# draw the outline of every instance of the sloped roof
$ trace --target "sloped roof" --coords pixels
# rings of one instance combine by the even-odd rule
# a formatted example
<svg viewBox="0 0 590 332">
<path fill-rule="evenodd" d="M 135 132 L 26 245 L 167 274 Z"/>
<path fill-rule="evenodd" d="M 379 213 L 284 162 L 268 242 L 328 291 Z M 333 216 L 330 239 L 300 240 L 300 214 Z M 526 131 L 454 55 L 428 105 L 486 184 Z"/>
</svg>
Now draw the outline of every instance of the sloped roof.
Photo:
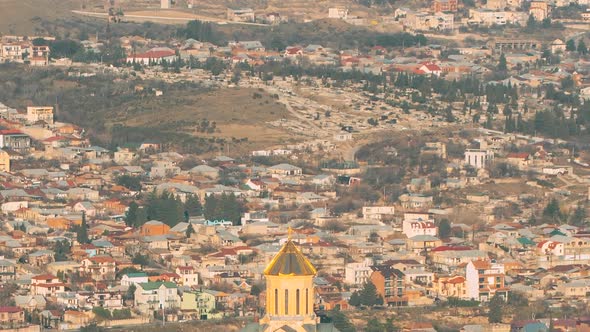
<svg viewBox="0 0 590 332">
<path fill-rule="evenodd" d="M 272 275 L 276 276 L 285 275 L 312 276 L 316 274 L 316 269 L 309 261 L 299 250 L 291 240 L 288 240 L 264 271 L 264 275 Z"/>
</svg>

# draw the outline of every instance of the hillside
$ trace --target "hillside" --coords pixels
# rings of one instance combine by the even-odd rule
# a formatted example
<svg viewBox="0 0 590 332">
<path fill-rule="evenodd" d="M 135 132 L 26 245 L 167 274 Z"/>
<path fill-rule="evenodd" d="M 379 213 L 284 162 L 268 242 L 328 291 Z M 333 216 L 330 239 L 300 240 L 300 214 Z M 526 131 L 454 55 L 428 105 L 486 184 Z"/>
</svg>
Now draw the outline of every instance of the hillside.
<svg viewBox="0 0 590 332">
<path fill-rule="evenodd" d="M 0 65 L 0 100 L 12 107 L 23 108 L 29 105 L 54 105 L 58 102 L 57 120 L 75 123 L 86 128 L 93 141 L 104 146 L 139 143 L 146 141 L 160 141 L 179 151 L 204 154 L 228 148 L 229 143 L 232 150 L 246 151 L 271 145 L 296 141 L 297 137 L 269 126 L 267 122 L 290 117 L 285 106 L 277 102 L 274 97 L 256 89 L 236 88 L 209 88 L 193 82 L 168 83 L 152 80 L 128 79 L 124 80 L 108 74 L 85 78 L 68 77 L 59 69 L 40 69 L 24 72 L 20 66 Z M 162 90 L 163 96 L 156 96 L 154 90 Z"/>
</svg>

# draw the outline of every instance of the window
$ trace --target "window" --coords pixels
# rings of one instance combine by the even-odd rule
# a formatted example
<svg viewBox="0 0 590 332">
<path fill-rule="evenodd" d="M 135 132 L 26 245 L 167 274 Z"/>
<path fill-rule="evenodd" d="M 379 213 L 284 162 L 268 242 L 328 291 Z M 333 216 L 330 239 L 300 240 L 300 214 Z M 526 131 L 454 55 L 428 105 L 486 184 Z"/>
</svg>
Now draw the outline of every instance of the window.
<svg viewBox="0 0 590 332">
<path fill-rule="evenodd" d="M 285 293 L 285 315 L 286 315 L 290 314 L 288 312 L 289 305 L 288 304 L 288 291 L 286 288 Z"/>
<path fill-rule="evenodd" d="M 278 289 L 275 289 L 274 300 L 274 307 L 275 315 L 278 315 Z"/>
<path fill-rule="evenodd" d="M 296 315 L 300 315 L 300 291 L 298 288 L 296 291 Z"/>
<path fill-rule="evenodd" d="M 309 298 L 308 289 L 306 289 L 306 293 L 305 297 L 306 295 L 305 302 L 305 308 L 306 314 L 309 314 L 309 309 L 308 302 Z"/>
</svg>

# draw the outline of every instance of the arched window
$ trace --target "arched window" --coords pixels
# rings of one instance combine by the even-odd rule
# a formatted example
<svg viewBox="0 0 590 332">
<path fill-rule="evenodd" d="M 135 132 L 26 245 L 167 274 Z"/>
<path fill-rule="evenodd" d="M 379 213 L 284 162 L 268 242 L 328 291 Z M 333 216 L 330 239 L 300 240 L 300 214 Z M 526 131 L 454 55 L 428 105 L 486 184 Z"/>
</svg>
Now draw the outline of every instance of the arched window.
<svg viewBox="0 0 590 332">
<path fill-rule="evenodd" d="M 274 309 L 275 315 L 278 315 L 278 289 L 275 289 L 274 294 Z"/>
<path fill-rule="evenodd" d="M 296 314 L 299 315 L 300 315 L 300 291 L 298 288 L 296 291 Z"/>
<path fill-rule="evenodd" d="M 288 309 L 289 308 L 288 301 L 288 291 L 289 290 L 285 289 L 285 315 L 288 315 L 289 314 Z"/>
<path fill-rule="evenodd" d="M 309 296 L 308 290 L 306 287 L 305 302 L 305 309 L 306 315 L 309 315 L 309 304 L 308 306 Z"/>
</svg>

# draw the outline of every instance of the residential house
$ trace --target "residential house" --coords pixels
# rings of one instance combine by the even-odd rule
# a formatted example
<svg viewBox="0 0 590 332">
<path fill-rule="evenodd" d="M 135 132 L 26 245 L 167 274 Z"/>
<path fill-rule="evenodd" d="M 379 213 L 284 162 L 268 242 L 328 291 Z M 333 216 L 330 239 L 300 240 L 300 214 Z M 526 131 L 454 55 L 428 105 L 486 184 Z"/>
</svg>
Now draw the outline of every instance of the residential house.
<svg viewBox="0 0 590 332">
<path fill-rule="evenodd" d="M 31 140 L 30 136 L 25 134 L 19 130 L 8 129 L 4 130 L 0 130 L 0 148 L 3 148 L 13 150 L 17 152 L 27 152 L 31 147 Z"/>
<path fill-rule="evenodd" d="M 166 47 L 160 47 L 158 48 L 153 48 L 148 51 L 143 53 L 133 54 L 126 58 L 126 62 L 131 64 L 136 63 L 144 65 L 156 64 L 160 64 L 164 61 L 170 63 L 177 60 L 176 51 Z"/>
<path fill-rule="evenodd" d="M 505 285 L 505 273 L 503 264 L 492 263 L 488 260 L 475 260 L 468 262 L 465 270 L 467 293 L 465 297 L 479 301 L 489 301 L 494 295 L 498 295 L 507 300 L 508 296 L 508 289 Z"/>
<path fill-rule="evenodd" d="M 65 291 L 65 284 L 61 282 L 58 278 L 50 274 L 41 274 L 43 275 L 38 275 L 31 278 L 31 291 L 33 295 L 52 296 L 56 296 L 56 294 L 60 293 Z"/>
<path fill-rule="evenodd" d="M 165 235 L 169 233 L 171 228 L 167 225 L 159 221 L 155 220 L 151 220 L 142 225 L 140 229 L 140 234 L 143 236 L 154 236 Z"/>
<path fill-rule="evenodd" d="M 465 164 L 470 166 L 476 169 L 484 168 L 492 162 L 494 158 L 494 154 L 492 151 L 485 149 L 467 149 L 464 154 L 464 160 Z"/>
<path fill-rule="evenodd" d="M 255 15 L 254 10 L 250 8 L 246 8 L 236 9 L 228 8 L 227 11 L 227 18 L 229 21 L 242 22 L 254 22 L 255 20 Z"/>
<path fill-rule="evenodd" d="M 432 3 L 431 8 L 433 12 L 457 12 L 458 8 L 458 1 L 456 0 L 433 0 Z"/>
<path fill-rule="evenodd" d="M 284 164 L 280 164 L 269 167 L 268 169 L 271 174 L 274 174 L 282 176 L 288 176 L 301 175 L 303 170 L 299 167 L 288 164 Z"/>
<path fill-rule="evenodd" d="M 200 290 L 198 291 L 188 291 L 183 292 L 180 308 L 183 315 L 191 317 L 194 319 L 204 320 L 214 318 L 212 315 L 216 308 L 216 298 L 214 294 Z"/>
<path fill-rule="evenodd" d="M 345 271 L 344 282 L 349 285 L 358 286 L 365 284 L 369 280 L 372 270 L 370 265 L 371 261 L 366 261 L 362 262 L 347 263 L 345 266 Z"/>
<path fill-rule="evenodd" d="M 448 298 L 451 297 L 464 299 L 468 299 L 467 294 L 466 281 L 465 277 L 461 276 L 450 276 L 448 277 L 439 277 L 434 280 L 433 285 L 433 290 L 436 296 L 440 296 Z"/>
<path fill-rule="evenodd" d="M 43 122 L 47 124 L 53 124 L 54 120 L 53 107 L 49 106 L 36 107 L 28 106 L 27 109 L 27 121 L 32 124 L 39 122 Z"/>
<path fill-rule="evenodd" d="M 148 282 L 146 283 L 140 283 L 136 285 L 134 304 L 139 310 L 145 313 L 150 313 L 155 310 L 164 309 L 172 309 L 180 307 L 180 297 L 178 293 L 177 285 L 171 282 Z"/>
<path fill-rule="evenodd" d="M 368 219 L 377 220 L 381 220 L 386 216 L 392 216 L 395 214 L 395 210 L 394 206 L 366 206 L 362 208 L 363 219 Z"/>
<path fill-rule="evenodd" d="M 136 273 L 127 273 L 122 276 L 120 282 L 122 286 L 130 286 L 134 284 L 143 283 L 147 283 L 148 281 L 148 276 L 146 273 L 142 272 L 138 272 Z"/>
<path fill-rule="evenodd" d="M 10 261 L 5 259 L 1 259 L 0 262 L 0 282 L 5 283 L 9 281 L 12 281 L 16 279 L 16 264 Z"/>
<path fill-rule="evenodd" d="M 15 327 L 24 324 L 25 320 L 24 311 L 22 308 L 15 306 L 2 306 L 0 309 L 0 326 L 5 327 Z"/>
<path fill-rule="evenodd" d="M 404 299 L 404 276 L 403 272 L 388 266 L 371 266 L 372 272 L 370 276 L 370 281 L 375 285 L 377 293 L 383 298 L 385 304 L 391 306 L 400 306 L 405 304 L 403 303 L 408 301 Z"/>
<path fill-rule="evenodd" d="M 175 271 L 180 277 L 180 284 L 184 286 L 195 286 L 199 285 L 199 276 L 197 272 L 193 266 L 178 266 Z"/>
</svg>

